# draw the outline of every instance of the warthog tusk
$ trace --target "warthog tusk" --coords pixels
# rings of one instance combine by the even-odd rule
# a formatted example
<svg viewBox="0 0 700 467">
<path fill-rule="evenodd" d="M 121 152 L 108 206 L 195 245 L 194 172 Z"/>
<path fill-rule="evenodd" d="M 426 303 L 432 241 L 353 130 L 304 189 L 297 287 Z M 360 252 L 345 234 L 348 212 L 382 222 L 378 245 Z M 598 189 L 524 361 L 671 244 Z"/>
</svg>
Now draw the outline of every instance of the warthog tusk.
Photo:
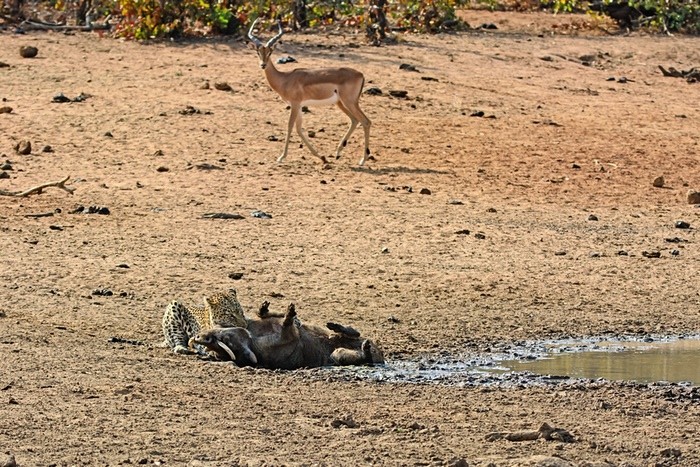
<svg viewBox="0 0 700 467">
<path fill-rule="evenodd" d="M 232 361 L 235 361 L 236 359 L 235 355 L 229 347 L 223 343 L 219 341 L 217 341 L 217 345 L 221 348 L 230 356 Z"/>
</svg>

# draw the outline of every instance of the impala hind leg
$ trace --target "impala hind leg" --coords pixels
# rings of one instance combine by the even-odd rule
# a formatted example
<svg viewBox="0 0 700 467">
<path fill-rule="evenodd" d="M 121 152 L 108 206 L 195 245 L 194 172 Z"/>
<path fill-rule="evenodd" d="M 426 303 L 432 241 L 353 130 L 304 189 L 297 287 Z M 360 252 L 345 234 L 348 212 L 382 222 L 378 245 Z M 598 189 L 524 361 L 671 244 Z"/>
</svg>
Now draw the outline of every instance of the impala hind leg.
<svg viewBox="0 0 700 467">
<path fill-rule="evenodd" d="M 363 155 L 358 164 L 362 166 L 370 155 L 369 143 L 371 122 L 367 116 L 363 112 L 360 108 L 358 102 L 344 102 L 343 104 L 351 115 L 353 119 L 357 120 L 362 126 L 364 130 L 365 140 L 365 146 Z"/>
<path fill-rule="evenodd" d="M 351 119 L 351 124 L 349 128 L 344 136 L 341 140 L 337 148 L 336 153 L 336 159 L 340 159 L 342 150 L 345 148 L 350 137 L 356 128 L 359 122 L 341 101 L 337 101 L 337 106 Z"/>
<path fill-rule="evenodd" d="M 302 125 L 302 121 L 303 119 L 301 114 L 299 114 L 296 120 L 296 130 L 303 142 L 311 152 L 315 156 L 321 159 L 324 163 L 328 163 L 327 162 L 326 158 L 318 153 L 314 147 L 310 142 L 304 132 Z"/>
</svg>

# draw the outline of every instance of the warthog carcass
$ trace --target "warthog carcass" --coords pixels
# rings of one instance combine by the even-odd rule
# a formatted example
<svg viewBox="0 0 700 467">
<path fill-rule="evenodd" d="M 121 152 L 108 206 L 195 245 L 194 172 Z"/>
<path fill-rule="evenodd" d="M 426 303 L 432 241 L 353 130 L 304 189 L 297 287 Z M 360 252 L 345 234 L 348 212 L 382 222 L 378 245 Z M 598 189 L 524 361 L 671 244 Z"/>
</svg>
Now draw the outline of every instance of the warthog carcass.
<svg viewBox="0 0 700 467">
<path fill-rule="evenodd" d="M 256 366 L 271 369 L 282 369 L 289 370 L 307 367 L 384 364 L 383 352 L 371 340 L 361 338 L 360 333 L 353 328 L 335 323 L 327 323 L 326 328 L 300 323 L 296 316 L 295 304 L 290 304 L 285 315 L 273 314 L 268 311 L 269 303 L 264 301 L 259 312 L 259 319 L 250 320 L 247 328 L 237 327 L 219 328 L 206 331 L 193 338 L 192 343 L 202 345 L 223 359 L 231 359 L 239 366 Z"/>
</svg>

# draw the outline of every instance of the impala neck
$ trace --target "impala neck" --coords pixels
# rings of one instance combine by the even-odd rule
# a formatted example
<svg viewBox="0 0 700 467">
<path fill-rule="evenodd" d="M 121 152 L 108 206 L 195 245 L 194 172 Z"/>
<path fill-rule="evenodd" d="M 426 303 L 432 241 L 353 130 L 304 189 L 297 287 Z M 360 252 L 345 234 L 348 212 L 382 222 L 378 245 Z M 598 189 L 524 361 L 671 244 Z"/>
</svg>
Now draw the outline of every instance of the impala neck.
<svg viewBox="0 0 700 467">
<path fill-rule="evenodd" d="M 282 83 L 285 78 L 285 73 L 277 70 L 273 63 L 271 57 L 267 63 L 264 70 L 268 82 L 272 89 L 279 93 L 282 87 Z"/>
</svg>

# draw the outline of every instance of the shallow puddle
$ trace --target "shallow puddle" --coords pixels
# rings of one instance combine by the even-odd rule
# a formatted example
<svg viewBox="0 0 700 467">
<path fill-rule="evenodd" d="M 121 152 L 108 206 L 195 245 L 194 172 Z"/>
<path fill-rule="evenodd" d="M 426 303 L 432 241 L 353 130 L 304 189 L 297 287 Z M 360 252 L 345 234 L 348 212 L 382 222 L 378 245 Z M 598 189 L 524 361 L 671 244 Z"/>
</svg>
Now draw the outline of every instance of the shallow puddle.
<svg viewBox="0 0 700 467">
<path fill-rule="evenodd" d="M 669 382 L 689 382 L 695 385 L 700 385 L 700 339 L 679 339 L 642 342 L 602 341 L 588 346 L 581 350 L 577 350 L 575 345 L 558 343 L 550 345 L 548 351 L 544 356 L 532 359 L 519 359 L 499 361 L 499 366 L 512 371 L 526 371 L 542 375 L 563 376 L 577 378 L 635 381 L 645 383 L 664 381 Z"/>
<path fill-rule="evenodd" d="M 539 341 L 507 346 L 503 351 L 479 355 L 454 355 L 445 353 L 409 359 L 390 360 L 384 365 L 372 367 L 333 367 L 309 371 L 318 377 L 414 384 L 437 384 L 453 386 L 477 386 L 500 385 L 518 386 L 559 384 L 581 380 L 629 381 L 644 384 L 665 382 L 672 383 L 688 383 L 692 386 L 700 386 L 700 336 L 687 336 L 683 338 L 673 337 L 651 338 L 636 340 L 592 338 L 581 340 Z"/>
</svg>

